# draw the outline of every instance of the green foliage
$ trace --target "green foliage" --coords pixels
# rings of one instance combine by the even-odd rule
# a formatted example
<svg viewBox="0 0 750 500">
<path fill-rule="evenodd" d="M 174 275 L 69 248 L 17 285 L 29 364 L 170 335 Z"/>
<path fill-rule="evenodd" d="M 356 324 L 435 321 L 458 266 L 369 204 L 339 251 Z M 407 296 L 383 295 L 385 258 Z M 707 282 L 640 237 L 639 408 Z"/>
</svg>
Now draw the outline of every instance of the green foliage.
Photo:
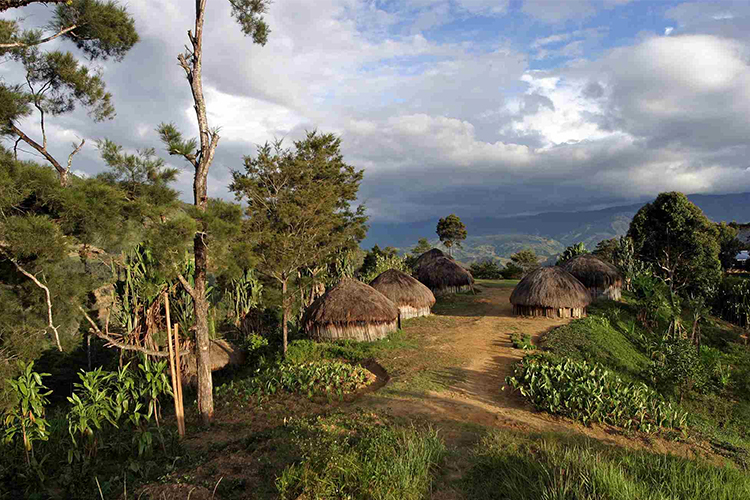
<svg viewBox="0 0 750 500">
<path fill-rule="evenodd" d="M 537 348 L 532 342 L 531 335 L 527 334 L 521 335 L 517 333 L 513 333 L 510 337 L 511 343 L 513 347 L 517 349 L 528 350 L 533 350 Z"/>
<path fill-rule="evenodd" d="M 256 276 L 253 270 L 251 269 L 245 271 L 241 277 L 231 281 L 228 296 L 229 300 L 232 305 L 233 317 L 238 326 L 250 311 L 261 306 L 261 302 L 263 286 Z"/>
<path fill-rule="evenodd" d="M 512 262 L 523 269 L 525 274 L 532 270 L 540 266 L 538 259 L 536 255 L 532 249 L 523 249 L 511 255 L 510 258 Z"/>
<path fill-rule="evenodd" d="M 281 499 L 310 498 L 334 498 L 392 500 L 416 500 L 428 497 L 436 470 L 446 454 L 446 448 L 436 431 L 430 428 L 422 430 L 413 427 L 405 428 L 395 428 L 374 415 L 364 415 L 355 419 L 348 417 L 333 417 L 294 421 L 288 425 L 295 443 L 300 449 L 301 460 L 285 469 L 276 480 Z"/>
<path fill-rule="evenodd" d="M 592 253 L 599 258 L 604 261 L 614 265 L 615 263 L 615 254 L 619 246 L 619 242 L 618 238 L 611 238 L 609 239 L 603 240 L 598 243 L 595 249 Z"/>
<path fill-rule="evenodd" d="M 722 281 L 714 300 L 712 309 L 714 313 L 725 320 L 746 328 L 750 325 L 750 280 L 739 277 L 726 276 Z"/>
<path fill-rule="evenodd" d="M 360 270 L 359 279 L 365 283 L 369 283 L 382 273 L 391 269 L 395 269 L 410 275 L 410 269 L 405 260 L 395 255 L 377 255 L 374 265 L 367 271 Z"/>
<path fill-rule="evenodd" d="M 398 257 L 398 249 L 389 246 L 383 249 L 381 249 L 378 245 L 374 245 L 365 255 L 362 264 L 358 271 L 360 276 L 373 274 L 379 259 L 387 260 L 393 257 Z"/>
<path fill-rule="evenodd" d="M 501 279 L 503 276 L 501 267 L 495 262 L 490 260 L 486 260 L 483 262 L 471 264 L 470 269 L 472 276 L 476 279 Z"/>
<path fill-rule="evenodd" d="M 515 367 L 514 376 L 506 378 L 506 384 L 517 390 L 534 404 L 537 409 L 579 420 L 585 424 L 597 422 L 649 432 L 666 428 L 686 429 L 687 414 L 664 402 L 659 395 L 642 383 L 627 383 L 599 365 L 565 359 L 561 361 L 544 355 L 531 355 L 526 357 Z"/>
<path fill-rule="evenodd" d="M 267 10 L 268 4 L 268 0 L 229 0 L 232 8 L 232 15 L 241 27 L 243 35 L 252 37 L 254 43 L 261 45 L 265 45 L 270 31 L 262 16 Z"/>
<path fill-rule="evenodd" d="M 689 292 L 710 296 L 712 287 L 718 286 L 721 279 L 721 264 L 719 260 L 720 249 L 716 225 L 709 221 L 699 208 L 693 204 L 682 193 L 673 192 L 660 194 L 655 201 L 642 207 L 634 217 L 627 235 L 632 239 L 636 255 L 641 259 L 653 264 L 656 273 L 668 282 L 669 287 L 684 294 Z"/>
<path fill-rule="evenodd" d="M 468 498 L 481 498 L 491 500 L 548 500 L 552 499 L 583 500 L 605 499 L 612 500 L 690 500 L 747 498 L 750 494 L 750 475 L 731 466 L 720 467 L 703 459 L 689 459 L 673 454 L 665 454 L 614 446 L 593 439 L 562 434 L 522 435 L 503 430 L 490 433 L 478 442 L 472 457 L 472 465 L 463 482 Z"/>
<path fill-rule="evenodd" d="M 432 249 L 432 246 L 426 238 L 420 238 L 415 246 L 410 251 L 411 255 L 417 257 L 426 252 Z"/>
<path fill-rule="evenodd" d="M 450 250 L 455 245 L 461 248 L 461 242 L 466 239 L 467 235 L 466 227 L 457 215 L 451 214 L 446 217 L 439 219 L 436 230 L 441 242 Z"/>
<path fill-rule="evenodd" d="M 313 361 L 301 364 L 286 362 L 258 370 L 256 374 L 250 378 L 232 382 L 216 389 L 217 396 L 230 394 L 248 399 L 259 396 L 268 396 L 283 392 L 305 395 L 310 398 L 317 396 L 325 396 L 330 399 L 334 396 L 343 397 L 343 395 L 357 390 L 365 385 L 367 381 L 367 372 L 364 368 L 339 361 Z"/>
<path fill-rule="evenodd" d="M 505 279 L 519 279 L 523 277 L 524 272 L 524 268 L 511 261 L 505 267 L 501 272 L 502 278 Z"/>
<path fill-rule="evenodd" d="M 138 370 L 131 369 L 129 363 L 116 372 L 107 372 L 101 368 L 88 372 L 79 373 L 80 382 L 75 384 L 73 395 L 67 398 L 71 405 L 68 415 L 68 429 L 73 444 L 68 453 L 68 462 L 94 458 L 102 447 L 106 446 L 105 432 L 108 426 L 119 428 L 128 424 L 132 434 L 132 445 L 139 457 L 152 454 L 153 448 L 153 432 L 148 426 L 153 419 L 158 426 L 159 398 L 165 395 L 171 395 L 171 387 L 167 377 L 167 361 L 154 362 L 144 359 L 138 364 Z"/>
<path fill-rule="evenodd" d="M 589 252 L 586 248 L 584 242 L 580 242 L 573 245 L 567 247 L 557 260 L 556 265 L 561 265 L 571 259 L 580 255 L 588 254 Z"/>
<path fill-rule="evenodd" d="M 725 222 L 715 224 L 718 233 L 719 253 L 719 258 L 723 270 L 735 267 L 737 263 L 735 259 L 736 255 L 743 249 L 743 243 L 739 241 L 738 237 L 739 231 L 739 226 L 735 223 L 726 224 Z"/>
<path fill-rule="evenodd" d="M 52 24 L 57 29 L 62 29 L 74 25 L 79 27 L 63 36 L 75 43 L 77 48 L 93 60 L 98 59 L 106 60 L 111 56 L 118 62 L 122 60 L 126 54 L 139 40 L 134 21 L 125 8 L 114 1 L 84 0 L 73 0 L 57 6 Z"/>
<path fill-rule="evenodd" d="M 20 374 L 15 380 L 7 380 L 15 402 L 5 411 L 3 420 L 4 428 L 3 442 L 10 443 L 21 442 L 25 452 L 27 465 L 37 464 L 34 454 L 34 443 L 38 441 L 46 441 L 49 437 L 49 424 L 45 417 L 47 401 L 47 396 L 53 391 L 46 391 L 47 387 L 43 384 L 42 378 L 50 374 L 34 372 L 34 362 L 25 363 L 21 361 L 18 362 Z"/>
<path fill-rule="evenodd" d="M 701 390 L 706 383 L 705 374 L 698 351 L 691 341 L 681 336 L 667 333 L 660 338 L 647 344 L 646 349 L 652 361 L 647 374 L 654 384 L 662 393 L 676 395 L 682 400 L 687 393 L 692 390 Z"/>
</svg>

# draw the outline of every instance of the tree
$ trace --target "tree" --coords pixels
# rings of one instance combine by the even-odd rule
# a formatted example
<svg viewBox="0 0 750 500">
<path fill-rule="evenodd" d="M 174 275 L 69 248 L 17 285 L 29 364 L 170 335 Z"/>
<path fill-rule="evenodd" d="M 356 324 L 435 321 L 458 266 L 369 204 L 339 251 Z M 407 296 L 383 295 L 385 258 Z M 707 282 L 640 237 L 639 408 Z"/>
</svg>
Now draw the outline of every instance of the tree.
<svg viewBox="0 0 750 500">
<path fill-rule="evenodd" d="M 417 257 L 426 252 L 432 249 L 432 245 L 431 245 L 426 238 L 420 238 L 416 246 L 411 250 L 411 254 L 415 257 Z"/>
<path fill-rule="evenodd" d="M 563 264 L 569 260 L 580 255 L 588 254 L 589 252 L 582 241 L 573 245 L 567 247 L 563 253 L 561 254 L 556 263 L 558 266 Z"/>
<path fill-rule="evenodd" d="M 359 276 L 366 276 L 371 274 L 376 269 L 379 260 L 392 258 L 398 256 L 398 250 L 389 246 L 382 249 L 376 244 L 365 255 L 362 265 L 358 271 Z"/>
<path fill-rule="evenodd" d="M 719 259 L 719 233 L 716 227 L 697 206 L 690 202 L 684 194 L 677 192 L 666 192 L 658 195 L 654 202 L 646 204 L 635 214 L 627 234 L 632 240 L 636 256 L 653 265 L 656 273 L 668 284 L 671 291 L 683 294 L 711 295 L 711 290 L 721 281 L 721 263 Z"/>
<path fill-rule="evenodd" d="M 733 267 L 737 264 L 736 257 L 739 252 L 743 249 L 743 243 L 739 241 L 738 237 L 739 231 L 739 226 L 733 222 L 729 224 L 723 222 L 715 224 L 718 232 L 718 240 L 720 249 L 719 256 L 722 268 L 725 270 Z"/>
<path fill-rule="evenodd" d="M 612 239 L 601 240 L 597 245 L 595 249 L 592 253 L 600 259 L 609 263 L 614 264 L 615 260 L 615 253 L 618 247 L 618 238 L 610 238 Z"/>
<path fill-rule="evenodd" d="M 461 248 L 461 241 L 465 240 L 467 236 L 466 226 L 461 222 L 460 218 L 454 214 L 450 214 L 449 216 L 442 218 L 438 221 L 436 232 L 439 237 L 441 242 L 448 248 L 450 252 L 454 244 Z"/>
<path fill-rule="evenodd" d="M 533 249 L 523 249 L 518 252 L 511 255 L 510 258 L 513 263 L 521 267 L 525 274 L 534 269 L 540 266 L 538 258 Z"/>
<path fill-rule="evenodd" d="M 283 323 L 283 348 L 286 355 L 291 302 L 287 284 L 300 268 L 328 263 L 344 249 L 355 248 L 365 235 L 364 207 L 360 206 L 356 211 L 351 211 L 350 204 L 355 200 L 363 174 L 344 162 L 340 150 L 341 140 L 332 134 L 320 134 L 315 131 L 308 132 L 305 139 L 294 143 L 295 149 L 283 149 L 281 141 L 260 146 L 255 157 L 244 157 L 244 172 L 234 171 L 230 189 L 240 199 L 246 199 L 248 203 L 244 231 L 258 259 L 258 270 L 280 282 L 282 289 Z"/>
<path fill-rule="evenodd" d="M 193 139 L 186 140 L 173 124 L 162 123 L 157 130 L 170 155 L 182 156 L 194 168 L 194 204 L 198 216 L 207 211 L 209 199 L 207 193 L 207 177 L 219 140 L 218 130 L 209 127 L 202 83 L 203 43 L 202 39 L 206 7 L 206 0 L 195 0 L 195 31 L 188 30 L 189 48 L 177 58 L 180 66 L 185 72 L 192 94 L 199 132 L 199 140 Z M 198 230 L 194 233 L 195 285 L 190 285 L 184 276 L 178 275 L 179 280 L 193 299 L 196 325 L 196 350 L 199 412 L 205 425 L 210 423 L 214 414 L 212 377 L 209 352 L 208 305 L 206 294 L 208 259 L 208 249 L 206 243 L 207 225 L 204 219 L 198 219 Z M 265 45 L 269 31 L 262 15 L 267 10 L 268 2 L 264 0 L 230 0 L 233 16 L 240 25 L 244 35 L 252 37 L 254 43 Z"/>
<path fill-rule="evenodd" d="M 29 5 L 33 3 L 70 3 L 72 0 L 0 0 L 0 12 L 12 8 L 17 8 Z"/>
<path fill-rule="evenodd" d="M 479 279 L 498 279 L 502 278 L 502 269 L 497 263 L 491 260 L 486 260 L 483 262 L 479 262 L 471 264 L 470 271 L 473 277 Z"/>
<path fill-rule="evenodd" d="M 138 40 L 133 21 L 124 7 L 120 7 L 116 2 L 95 0 L 72 0 L 62 5 L 57 5 L 50 26 L 56 33 L 44 38 L 42 30 L 21 30 L 17 20 L 0 20 L 0 57 L 8 57 L 22 64 L 26 74 L 24 84 L 0 84 L 0 135 L 16 137 L 16 153 L 19 141 L 23 141 L 37 151 L 57 170 L 61 185 L 66 186 L 74 157 L 85 144 L 85 140 L 73 145 L 65 166 L 49 153 L 47 146 L 46 118 L 72 112 L 78 104 L 88 108 L 90 116 L 96 121 L 115 118 L 115 111 L 99 71 L 93 73 L 71 53 L 55 50 L 44 53 L 39 46 L 58 37 L 71 41 L 91 60 L 106 60 L 111 57 L 120 62 Z M 32 106 L 39 113 L 41 138 L 41 144 L 19 128 L 19 121 L 32 114 Z M 31 2 L 11 2 L 11 6 L 20 6 Z"/>
</svg>

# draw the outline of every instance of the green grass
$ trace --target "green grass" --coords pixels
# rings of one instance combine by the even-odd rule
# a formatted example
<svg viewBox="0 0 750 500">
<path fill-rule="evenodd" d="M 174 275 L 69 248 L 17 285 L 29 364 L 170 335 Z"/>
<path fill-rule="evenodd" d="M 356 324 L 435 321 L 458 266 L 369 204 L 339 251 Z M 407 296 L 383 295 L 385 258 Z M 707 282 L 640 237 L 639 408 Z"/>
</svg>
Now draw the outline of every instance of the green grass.
<svg viewBox="0 0 750 500">
<path fill-rule="evenodd" d="M 513 279 L 492 280 L 484 279 L 477 279 L 476 284 L 480 285 L 487 288 L 514 288 L 521 280 Z"/>
<path fill-rule="evenodd" d="M 637 326 L 633 312 L 628 306 L 614 303 L 600 302 L 591 307 L 588 317 L 577 320 L 551 331 L 543 341 L 542 346 L 556 354 L 579 361 L 595 362 L 612 369 L 625 378 L 631 380 L 642 380 L 642 372 L 648 368 L 650 362 L 647 356 L 641 351 L 636 343 Z"/>
<path fill-rule="evenodd" d="M 398 330 L 384 339 L 372 342 L 360 342 L 352 340 L 345 340 L 334 342 L 315 342 L 311 340 L 297 340 L 289 343 L 286 360 L 292 363 L 304 363 L 329 359 L 344 359 L 354 362 L 358 362 L 383 355 L 385 352 L 400 349 L 417 348 L 417 343 L 406 335 L 402 330 Z"/>
<path fill-rule="evenodd" d="M 468 498 L 528 500 L 549 500 L 554 499 L 577 500 L 706 500 L 724 500 L 750 498 L 750 475 L 728 466 L 720 467 L 702 460 L 690 460 L 672 455 L 655 454 L 644 451 L 634 451 L 606 445 L 591 439 L 557 434 L 523 435 L 506 432 L 493 432 L 482 439 L 474 451 L 471 468 L 462 482 Z"/>
<path fill-rule="evenodd" d="M 301 419 L 288 425 L 292 440 L 299 449 L 303 458 L 282 471 L 276 481 L 281 499 L 322 498 L 397 500 L 416 500 L 428 497 L 437 468 L 446 454 L 446 448 L 436 431 L 430 428 L 400 427 L 373 414 L 360 413 L 353 415 L 335 415 L 330 417 Z"/>
</svg>

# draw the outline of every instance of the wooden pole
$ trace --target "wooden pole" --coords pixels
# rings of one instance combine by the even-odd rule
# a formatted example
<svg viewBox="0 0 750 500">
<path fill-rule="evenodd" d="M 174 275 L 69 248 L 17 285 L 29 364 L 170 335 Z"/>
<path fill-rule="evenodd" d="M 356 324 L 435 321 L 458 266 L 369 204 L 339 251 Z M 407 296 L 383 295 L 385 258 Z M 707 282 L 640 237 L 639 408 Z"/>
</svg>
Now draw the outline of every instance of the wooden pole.
<svg viewBox="0 0 750 500">
<path fill-rule="evenodd" d="M 176 373 L 176 363 L 177 357 L 173 348 L 172 339 L 172 332 L 169 299 L 169 294 L 167 290 L 164 295 L 165 299 L 165 304 L 166 318 L 168 337 L 168 346 L 173 396 L 175 407 L 175 412 L 178 423 L 178 430 L 181 438 L 184 437 L 184 431 L 180 423 L 180 413 L 179 394 Z"/>
<path fill-rule="evenodd" d="M 176 356 L 175 362 L 176 372 L 176 381 L 179 407 L 177 415 L 178 421 L 178 429 L 180 429 L 180 435 L 184 437 L 185 431 L 184 402 L 183 398 L 180 356 Z M 174 330 L 175 352 L 180 353 L 179 332 L 179 324 L 174 324 Z"/>
</svg>

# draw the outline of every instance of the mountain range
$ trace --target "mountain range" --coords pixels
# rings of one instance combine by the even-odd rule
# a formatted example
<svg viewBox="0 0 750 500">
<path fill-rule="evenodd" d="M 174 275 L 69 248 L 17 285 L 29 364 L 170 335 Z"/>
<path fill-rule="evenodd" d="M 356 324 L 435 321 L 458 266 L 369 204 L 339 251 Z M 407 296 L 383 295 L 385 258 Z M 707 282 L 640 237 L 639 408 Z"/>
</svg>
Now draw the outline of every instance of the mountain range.
<svg viewBox="0 0 750 500">
<path fill-rule="evenodd" d="M 511 254 L 525 248 L 532 248 L 543 261 L 553 259 L 568 246 L 582 241 L 588 249 L 593 249 L 599 241 L 623 235 L 627 232 L 630 222 L 643 203 L 639 203 L 596 210 L 572 212 L 550 212 L 528 215 L 499 218 L 483 217 L 462 219 L 469 235 L 460 248 L 453 248 L 454 256 L 462 262 L 469 263 L 489 259 L 506 263 Z M 435 231 L 437 219 L 430 219 L 413 222 L 397 223 L 371 223 L 367 237 L 362 243 L 362 248 L 368 249 L 377 244 L 381 247 L 392 246 L 405 252 L 416 244 L 419 238 L 427 238 L 435 247 L 441 247 Z M 688 195 L 689 199 L 704 211 L 707 217 L 716 222 L 720 221 L 745 223 L 750 221 L 750 192 L 719 195 Z M 743 233 L 741 237 L 750 236 Z"/>
</svg>

